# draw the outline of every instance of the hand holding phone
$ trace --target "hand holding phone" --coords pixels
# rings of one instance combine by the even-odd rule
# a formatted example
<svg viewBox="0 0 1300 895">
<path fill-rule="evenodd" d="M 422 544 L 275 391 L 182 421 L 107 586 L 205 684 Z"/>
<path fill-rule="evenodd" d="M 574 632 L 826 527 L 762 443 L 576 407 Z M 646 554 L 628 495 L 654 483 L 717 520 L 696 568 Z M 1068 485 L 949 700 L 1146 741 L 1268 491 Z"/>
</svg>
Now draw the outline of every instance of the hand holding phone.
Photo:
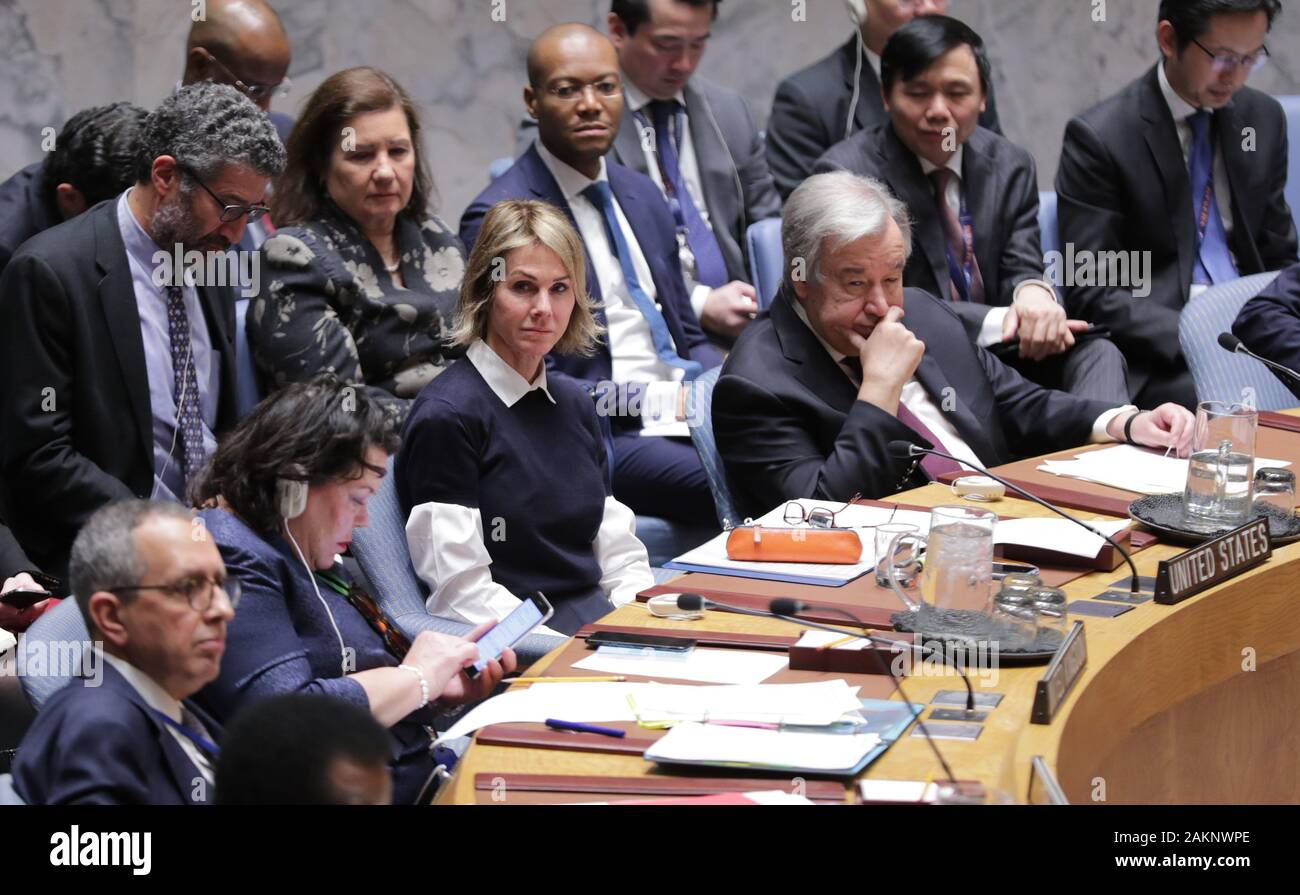
<svg viewBox="0 0 1300 895">
<path fill-rule="evenodd" d="M 484 635 L 477 643 L 479 651 L 479 660 L 464 670 L 471 679 L 480 674 L 489 661 L 498 657 L 507 647 L 511 647 L 536 628 L 551 619 L 554 609 L 540 592 L 523 600 L 519 606 Z"/>
</svg>

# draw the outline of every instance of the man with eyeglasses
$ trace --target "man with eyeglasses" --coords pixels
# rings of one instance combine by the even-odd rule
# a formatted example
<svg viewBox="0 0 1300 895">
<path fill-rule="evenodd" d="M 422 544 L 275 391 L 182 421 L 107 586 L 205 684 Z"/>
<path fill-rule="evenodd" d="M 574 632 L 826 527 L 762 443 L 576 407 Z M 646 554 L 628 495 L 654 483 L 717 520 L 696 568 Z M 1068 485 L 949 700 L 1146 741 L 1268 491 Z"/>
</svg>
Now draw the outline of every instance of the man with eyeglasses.
<svg viewBox="0 0 1300 895">
<path fill-rule="evenodd" d="M 270 109 L 274 98 L 287 96 L 292 85 L 287 73 L 291 60 L 291 46 L 278 14 L 264 0 L 207 0 L 205 17 L 191 26 L 187 42 L 185 70 L 181 85 L 185 86 L 206 81 L 233 86 L 256 104 L 270 117 L 282 139 L 286 141 L 293 125 L 292 117 Z"/>
<path fill-rule="evenodd" d="M 694 314 L 679 262 L 675 223 L 658 187 L 651 179 L 605 158 L 617 133 L 624 106 L 623 84 L 614 47 L 604 35 L 587 25 L 567 24 L 550 28 L 535 40 L 528 54 L 528 84 L 524 89 L 525 106 L 539 124 L 536 143 L 471 203 L 460 221 L 460 237 L 471 249 L 488 209 L 504 199 L 543 199 L 565 212 L 574 223 L 586 250 L 588 292 L 594 300 L 597 320 L 606 332 L 593 356 L 550 355 L 549 368 L 580 381 L 597 400 L 597 412 L 609 418 L 612 430 L 612 486 L 615 497 L 641 515 L 656 516 L 699 526 L 712 526 L 716 517 L 707 478 L 685 423 L 684 384 L 721 362 L 721 355 L 706 339 Z"/>
<path fill-rule="evenodd" d="M 183 88 L 165 100 L 144 122 L 135 185 L 118 198 L 36 236 L 21 247 L 0 279 L 0 424 L 0 470 L 8 501 L 4 518 L 30 558 L 43 570 L 62 578 L 71 540 L 90 515 L 109 502 L 133 497 L 181 500 L 216 444 L 216 434 L 236 420 L 234 318 L 237 278 L 224 253 L 242 237 L 246 221 L 263 215 L 269 180 L 283 169 L 285 152 L 270 122 L 253 103 L 229 86 L 204 83 Z"/>
<path fill-rule="evenodd" d="M 13 769 L 15 790 L 29 804 L 204 804 L 214 802 L 213 780 L 222 729 L 189 698 L 218 675 L 226 641 L 226 631 L 240 597 L 236 579 L 229 579 L 216 545 L 187 509 L 171 504 L 132 500 L 110 504 L 91 516 L 72 547 L 70 583 L 94 647 L 103 656 L 83 660 L 83 672 L 47 701 L 20 745 Z"/>
<path fill-rule="evenodd" d="M 1197 393 L 1177 336 L 1183 306 L 1207 288 L 1250 274 L 1284 268 L 1297 261 L 1297 234 L 1285 196 L 1288 153 L 1285 116 L 1277 100 L 1245 85 L 1249 74 L 1269 59 L 1265 39 L 1281 8 L 1279 0 L 1161 0 L 1156 35 L 1163 60 L 1121 92 L 1071 121 L 1066 130 L 1056 182 L 1069 316 L 1107 327 L 1126 358 L 1133 401 L 1145 409 L 1169 401 L 1195 408 Z M 1101 260 L 1119 251 L 1150 272 L 1146 282 L 1110 275 Z M 1096 264 L 1096 273 L 1075 274 L 1088 259 Z"/>
</svg>

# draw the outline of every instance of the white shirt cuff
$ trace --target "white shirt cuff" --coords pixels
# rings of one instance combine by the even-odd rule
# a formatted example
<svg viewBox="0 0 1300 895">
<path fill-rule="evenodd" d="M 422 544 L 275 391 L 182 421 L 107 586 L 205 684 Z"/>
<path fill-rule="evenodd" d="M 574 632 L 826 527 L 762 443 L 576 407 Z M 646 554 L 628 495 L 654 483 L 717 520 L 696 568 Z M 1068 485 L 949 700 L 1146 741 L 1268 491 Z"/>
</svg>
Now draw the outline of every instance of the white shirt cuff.
<svg viewBox="0 0 1300 895">
<path fill-rule="evenodd" d="M 1011 309 L 1007 307 L 993 307 L 987 313 L 982 324 L 977 340 L 978 346 L 987 348 L 1002 341 L 1003 326 L 1007 315 Z"/>
<path fill-rule="evenodd" d="M 1053 286 L 1044 279 L 1026 279 L 1017 284 L 1013 292 L 1012 302 L 1018 299 L 1019 295 L 1023 288 L 1032 285 L 1037 285 L 1044 289 L 1051 295 L 1058 305 L 1061 304 L 1060 297 Z"/>
<path fill-rule="evenodd" d="M 1132 412 L 1138 409 L 1135 405 L 1128 405 L 1112 409 L 1101 414 L 1095 422 L 1089 439 L 1089 443 L 1097 444 L 1117 441 L 1108 434 L 1107 428 L 1112 420 L 1119 415 Z"/>
<path fill-rule="evenodd" d="M 702 318 L 702 314 L 706 303 L 713 290 L 709 286 L 702 284 L 696 284 L 692 290 L 690 301 L 693 310 L 698 321 Z"/>
<path fill-rule="evenodd" d="M 612 496 L 605 499 L 604 515 L 594 545 L 595 556 L 601 569 L 600 587 L 616 608 L 635 600 L 637 594 L 654 585 L 646 548 L 635 536 L 635 517 L 631 510 Z"/>
<path fill-rule="evenodd" d="M 502 619 L 520 605 L 521 601 L 492 579 L 490 571 L 491 557 L 485 545 L 480 510 L 462 505 L 431 502 L 416 507 L 409 517 L 406 532 L 413 567 L 418 575 L 430 588 L 431 593 L 426 603 L 429 614 L 473 624 Z"/>
</svg>

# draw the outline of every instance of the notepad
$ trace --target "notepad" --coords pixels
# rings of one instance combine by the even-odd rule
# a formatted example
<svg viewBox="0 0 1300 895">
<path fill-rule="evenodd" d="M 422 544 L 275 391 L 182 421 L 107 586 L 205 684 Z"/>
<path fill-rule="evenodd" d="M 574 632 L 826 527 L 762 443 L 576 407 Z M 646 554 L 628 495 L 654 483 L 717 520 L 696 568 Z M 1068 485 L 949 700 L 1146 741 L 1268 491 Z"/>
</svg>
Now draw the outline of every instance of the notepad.
<svg viewBox="0 0 1300 895">
<path fill-rule="evenodd" d="M 645 752 L 645 758 L 656 763 L 739 767 L 813 773 L 852 774 L 865 765 L 870 755 L 880 744 L 880 737 L 874 734 L 854 734 L 810 733 L 769 730 L 684 722 L 675 727 Z"/>
</svg>

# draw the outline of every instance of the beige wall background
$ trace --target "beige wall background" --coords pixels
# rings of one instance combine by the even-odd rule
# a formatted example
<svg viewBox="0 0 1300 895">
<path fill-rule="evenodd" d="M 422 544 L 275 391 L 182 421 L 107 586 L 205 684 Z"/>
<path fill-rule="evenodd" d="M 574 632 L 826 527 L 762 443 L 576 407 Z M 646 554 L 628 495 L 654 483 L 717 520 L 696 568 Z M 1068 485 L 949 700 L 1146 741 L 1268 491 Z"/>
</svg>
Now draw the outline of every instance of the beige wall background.
<svg viewBox="0 0 1300 895">
<path fill-rule="evenodd" d="M 328 73 L 354 65 L 373 64 L 389 70 L 425 106 L 428 129 L 427 147 L 441 195 L 440 212 L 453 222 L 485 183 L 488 162 L 512 152 L 514 128 L 522 113 L 523 58 L 530 40 L 550 23 L 582 20 L 602 27 L 609 0 L 271 0 L 285 21 L 294 49 L 292 94 L 276 106 L 289 114 Z M 150 107 L 170 90 L 181 74 L 184 40 L 196 0 L 0 0 L 0 178 L 40 158 L 42 128 L 58 126 L 80 108 L 124 98 Z M 1066 120 L 1138 76 L 1158 56 L 1153 35 L 1158 0 L 950 0 L 949 12 L 973 25 L 989 45 L 1000 112 L 1007 135 L 1031 150 L 1038 162 L 1041 185 L 1050 190 Z M 777 82 L 784 76 L 827 55 L 852 33 L 843 0 L 724 0 L 700 73 L 745 95 L 761 125 L 766 122 Z M 1286 9 L 1269 40 L 1273 61 L 1253 77 L 1251 84 L 1274 94 L 1300 93 L 1300 8 Z"/>
</svg>

